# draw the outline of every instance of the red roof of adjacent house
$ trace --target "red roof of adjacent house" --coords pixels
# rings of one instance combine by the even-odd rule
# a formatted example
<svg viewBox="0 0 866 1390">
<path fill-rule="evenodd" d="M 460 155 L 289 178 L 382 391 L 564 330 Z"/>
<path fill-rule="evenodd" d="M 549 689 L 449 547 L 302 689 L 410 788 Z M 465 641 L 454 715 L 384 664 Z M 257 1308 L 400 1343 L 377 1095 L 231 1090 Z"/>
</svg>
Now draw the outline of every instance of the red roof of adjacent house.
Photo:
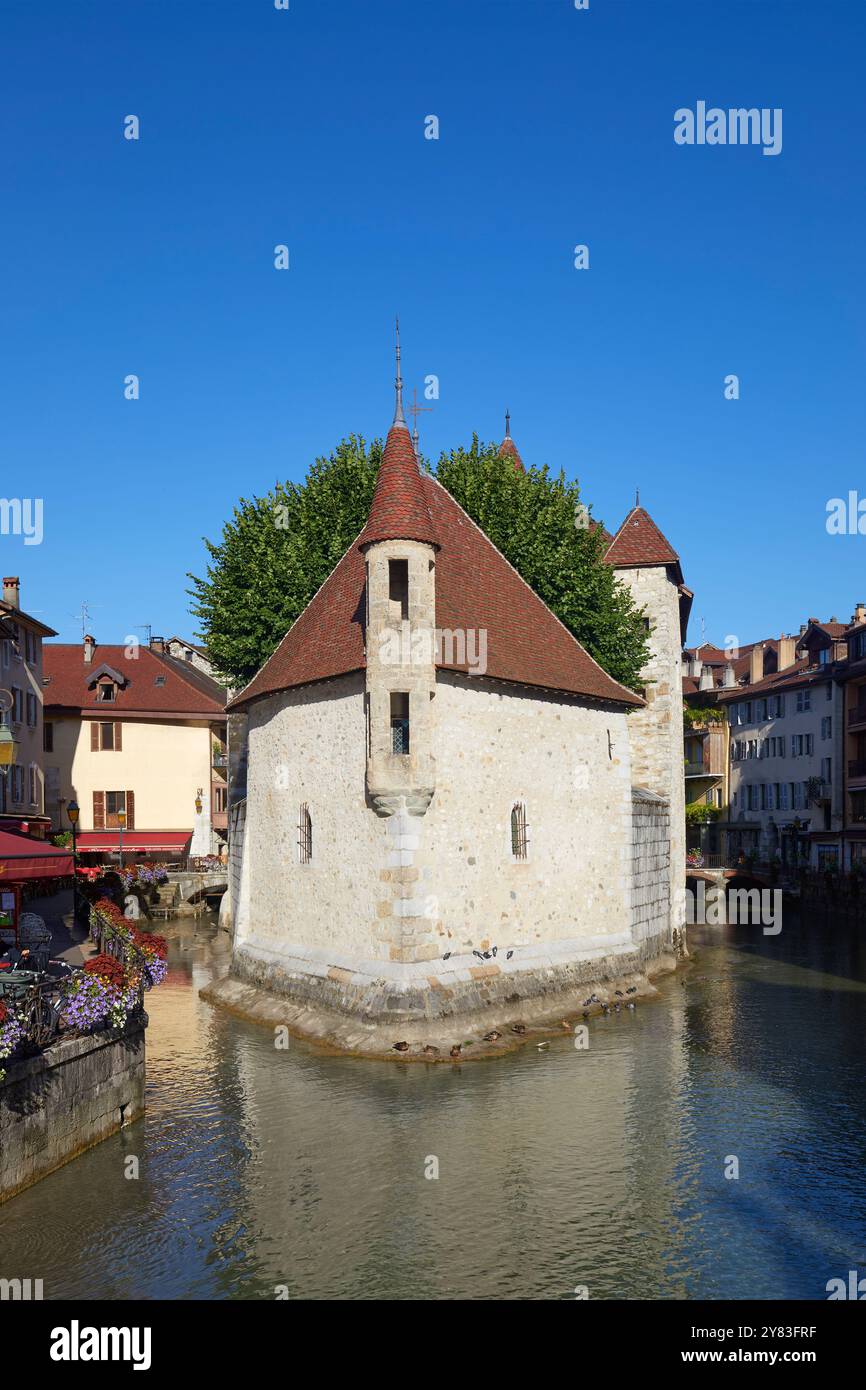
<svg viewBox="0 0 866 1390">
<path fill-rule="evenodd" d="M 383 540 L 405 539 L 438 544 L 424 493 L 421 476 L 407 425 L 395 422 L 389 431 L 367 522 L 358 540 L 360 547 Z"/>
<path fill-rule="evenodd" d="M 647 512 L 641 506 L 635 506 L 626 517 L 616 534 L 604 558 L 607 562 L 615 567 L 624 568 L 665 565 L 675 565 L 679 571 L 679 557 Z"/>
<path fill-rule="evenodd" d="M 609 677 L 587 653 L 447 491 L 433 478 L 419 475 L 413 455 L 400 448 L 400 467 L 414 467 L 418 480 L 409 487 L 400 482 L 399 496 L 411 498 L 414 515 L 430 517 L 430 535 L 436 535 L 440 546 L 435 567 L 436 625 L 441 631 L 461 631 L 467 635 L 487 632 L 486 677 L 583 696 L 597 701 L 632 706 L 642 705 L 641 698 Z M 352 545 L 300 616 L 267 663 L 229 706 L 235 709 L 262 695 L 364 669 L 365 562 L 359 546 L 370 543 L 371 528 L 369 520 L 357 543 Z M 401 515 L 378 485 L 371 511 L 388 518 Z M 395 538 L 394 526 L 389 520 L 381 537 L 381 525 L 373 529 L 378 538 Z M 470 663 L 439 662 L 440 669 L 467 671 Z M 399 537 L 415 539 L 416 526 L 400 526 Z"/>
<path fill-rule="evenodd" d="M 92 661 L 85 664 L 83 644 L 45 643 L 43 647 L 44 703 L 46 708 L 71 708 L 110 716 L 112 712 L 150 714 L 169 713 L 210 718 L 224 713 L 225 691 L 198 670 L 192 675 L 179 662 L 158 655 L 146 647 L 137 647 L 137 657 L 129 657 L 127 646 L 94 644 Z M 103 665 L 122 678 L 113 702 L 97 702 L 95 685 L 87 685 Z"/>
</svg>

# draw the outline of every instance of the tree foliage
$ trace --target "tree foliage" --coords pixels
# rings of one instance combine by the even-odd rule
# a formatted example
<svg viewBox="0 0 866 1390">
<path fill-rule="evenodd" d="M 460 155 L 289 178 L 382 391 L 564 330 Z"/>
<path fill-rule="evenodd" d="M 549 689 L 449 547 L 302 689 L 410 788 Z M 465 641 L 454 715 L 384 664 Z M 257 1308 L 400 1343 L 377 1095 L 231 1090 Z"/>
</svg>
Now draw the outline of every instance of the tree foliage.
<svg viewBox="0 0 866 1390">
<path fill-rule="evenodd" d="M 244 686 L 262 666 L 360 532 L 369 511 L 382 454 L 382 440 L 370 442 L 353 435 L 342 441 L 330 456 L 316 459 L 304 484 L 284 483 L 262 498 L 240 499 L 217 544 L 205 539 L 209 561 L 204 579 L 190 574 L 192 609 L 215 669 L 235 687 Z"/>
<path fill-rule="evenodd" d="M 218 542 L 204 541 L 210 558 L 205 579 L 190 575 L 193 612 L 216 669 L 236 687 L 245 684 L 263 664 L 361 530 L 368 514 L 383 449 L 382 441 L 350 436 L 327 458 L 317 458 L 304 484 L 281 484 L 265 497 L 239 501 Z M 510 458 L 500 457 L 496 444 L 481 443 L 475 435 L 470 448 L 441 455 L 435 475 L 537 593 L 609 674 L 630 688 L 638 688 L 648 654 L 646 625 L 630 594 L 602 559 L 608 541 L 581 502 L 578 486 L 543 468 L 518 472 Z"/>
<path fill-rule="evenodd" d="M 645 623 L 629 592 L 602 558 L 609 542 L 602 527 L 593 523 L 589 510 L 581 501 L 578 483 L 566 481 L 563 472 L 553 476 L 546 466 L 519 473 L 510 457 L 500 456 L 496 444 L 482 444 L 475 435 L 470 449 L 458 449 L 441 457 L 435 475 L 569 630 L 608 673 L 629 688 L 637 689 L 649 655 Z"/>
</svg>

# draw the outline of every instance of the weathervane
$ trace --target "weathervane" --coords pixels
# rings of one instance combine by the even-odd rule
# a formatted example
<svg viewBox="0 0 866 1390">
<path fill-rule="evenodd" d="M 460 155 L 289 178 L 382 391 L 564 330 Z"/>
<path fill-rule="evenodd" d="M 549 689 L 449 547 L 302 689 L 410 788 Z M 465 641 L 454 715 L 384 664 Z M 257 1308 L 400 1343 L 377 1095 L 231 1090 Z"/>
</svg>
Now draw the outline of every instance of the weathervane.
<svg viewBox="0 0 866 1390">
<path fill-rule="evenodd" d="M 418 414 L 432 411 L 433 407 L 425 407 L 417 405 L 417 391 L 413 387 L 413 401 L 411 405 L 407 406 L 407 410 L 413 417 L 413 423 L 412 440 L 416 459 L 419 458 L 419 441 L 417 421 Z"/>
</svg>

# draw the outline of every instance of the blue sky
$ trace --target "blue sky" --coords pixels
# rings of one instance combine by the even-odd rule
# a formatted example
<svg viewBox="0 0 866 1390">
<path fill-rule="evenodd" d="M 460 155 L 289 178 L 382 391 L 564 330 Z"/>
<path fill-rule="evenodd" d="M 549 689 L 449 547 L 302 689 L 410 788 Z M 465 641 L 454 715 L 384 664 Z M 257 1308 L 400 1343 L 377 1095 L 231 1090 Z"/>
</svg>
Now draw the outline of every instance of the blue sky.
<svg viewBox="0 0 866 1390">
<path fill-rule="evenodd" d="M 346 433 L 382 434 L 392 413 L 392 323 L 400 312 L 407 386 L 438 375 L 441 397 L 422 419 L 422 446 L 430 458 L 478 433 L 499 439 L 506 405 L 523 458 L 576 476 L 594 513 L 613 529 L 639 494 L 679 553 L 695 599 L 690 638 L 749 640 L 795 628 L 809 616 L 845 618 L 865 595 L 864 537 L 826 534 L 827 499 L 866 487 L 864 468 L 863 138 L 865 6 L 792 0 L 593 0 L 579 13 L 571 0 L 292 0 L 286 13 L 267 0 L 79 0 L 78 4 L 5 0 L 0 15 L 0 77 L 4 363 L 0 377 L 0 495 L 44 498 L 44 543 L 0 535 L 2 572 L 21 574 L 24 606 L 76 641 L 84 599 L 98 640 L 117 641 L 147 622 L 155 632 L 191 634 L 185 572 L 204 572 L 203 536 L 217 537 L 236 500 L 303 474 Z M 783 152 L 768 158 L 755 146 L 678 146 L 673 139 L 675 109 L 696 104 L 783 108 Z M 291 270 L 273 269 L 275 244 L 290 246 Z M 575 244 L 590 246 L 590 270 L 573 269 Z M 141 399 L 124 400 L 126 374 L 140 375 Z M 125 115 L 140 116 L 140 140 L 123 139 Z M 740 376 L 740 400 L 724 399 L 727 374 Z M 439 141 L 423 138 L 428 114 L 440 118 Z"/>
</svg>

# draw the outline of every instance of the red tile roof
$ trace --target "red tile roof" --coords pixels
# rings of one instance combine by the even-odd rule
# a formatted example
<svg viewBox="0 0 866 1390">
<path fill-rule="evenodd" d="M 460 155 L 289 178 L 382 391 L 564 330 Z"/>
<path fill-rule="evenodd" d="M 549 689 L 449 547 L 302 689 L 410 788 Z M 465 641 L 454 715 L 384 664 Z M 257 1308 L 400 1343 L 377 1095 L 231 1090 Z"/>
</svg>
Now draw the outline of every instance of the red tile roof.
<svg viewBox="0 0 866 1390">
<path fill-rule="evenodd" d="M 526 472 L 520 455 L 510 435 L 506 435 L 501 444 L 498 451 L 499 455 L 513 458 L 516 470 L 522 472 Z"/>
<path fill-rule="evenodd" d="M 615 536 L 605 556 L 605 560 L 614 567 L 625 568 L 665 565 L 675 565 L 679 571 L 679 557 L 647 512 L 641 506 L 636 506 L 629 512 Z"/>
<path fill-rule="evenodd" d="M 583 696 L 593 700 L 625 706 L 641 706 L 641 698 L 609 677 L 579 644 L 438 481 L 419 474 L 420 497 L 441 547 L 435 562 L 436 624 L 441 631 L 487 632 L 486 675 L 491 678 Z M 359 545 L 368 543 L 370 522 L 357 542 L 351 546 L 263 668 L 229 706 L 235 709 L 258 697 L 365 668 L 364 632 L 365 563 Z M 467 666 L 454 663 L 446 669 L 467 671 Z"/>
<path fill-rule="evenodd" d="M 383 540 L 406 539 L 437 544 L 429 509 L 425 498 L 422 480 L 407 426 L 403 422 L 393 424 L 389 431 L 368 519 L 357 545 L 363 546 Z"/>
<path fill-rule="evenodd" d="M 100 712 L 106 717 L 128 713 L 171 713 L 212 718 L 224 712 L 225 692 L 214 682 L 197 671 L 193 680 L 177 661 L 161 657 L 146 647 L 139 647 L 136 659 L 127 655 L 128 648 L 121 645 L 95 644 L 91 663 L 85 664 L 82 644 L 45 643 L 43 647 L 44 701 L 46 709 L 61 708 Z M 96 702 L 95 687 L 88 687 L 88 682 L 101 665 L 107 665 L 125 678 L 125 684 L 117 689 L 115 701 L 110 703 Z M 204 680 L 213 688 L 209 691 L 204 687 Z M 157 677 L 164 678 L 164 683 L 156 684 Z"/>
</svg>

